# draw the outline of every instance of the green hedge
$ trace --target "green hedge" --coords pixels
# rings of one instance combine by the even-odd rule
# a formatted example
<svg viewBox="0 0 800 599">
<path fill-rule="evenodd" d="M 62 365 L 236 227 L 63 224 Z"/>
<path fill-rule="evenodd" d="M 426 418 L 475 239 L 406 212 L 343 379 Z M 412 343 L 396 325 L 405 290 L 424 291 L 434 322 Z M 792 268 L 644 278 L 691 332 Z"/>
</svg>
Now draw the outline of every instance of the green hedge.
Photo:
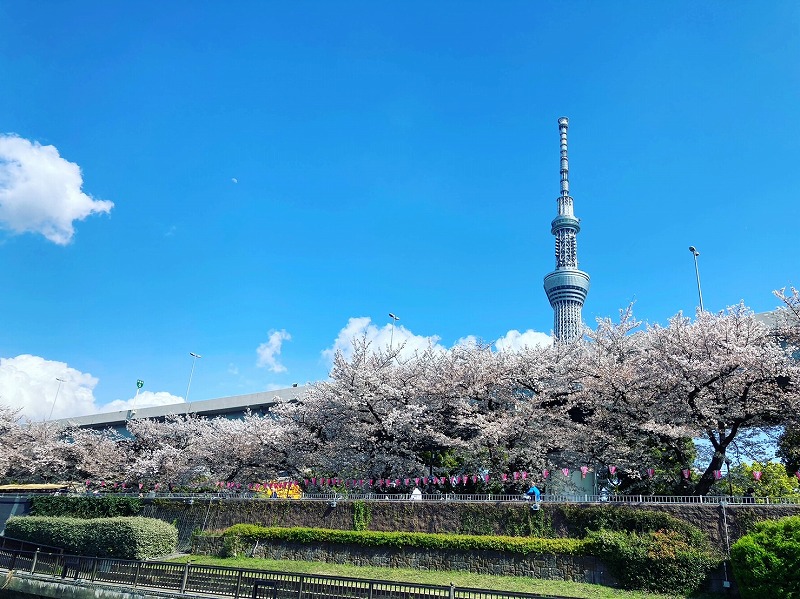
<svg viewBox="0 0 800 599">
<path fill-rule="evenodd" d="M 26 516 L 10 518 L 6 524 L 5 535 L 12 538 L 64 548 L 67 553 L 105 557 L 113 557 L 125 559 L 147 559 L 164 555 L 174 552 L 177 545 L 178 533 L 175 527 L 161 520 L 141 517 L 123 517 L 86 519 L 61 517 Z"/>
<path fill-rule="evenodd" d="M 743 599 L 792 599 L 800 597 L 800 516 L 792 516 L 773 521 L 764 521 L 756 524 L 753 532 L 740 538 L 731 548 L 731 561 L 734 574 L 739 586 L 740 594 Z"/>
<path fill-rule="evenodd" d="M 712 568 L 719 564 L 720 558 L 711 551 L 707 544 L 695 545 L 678 531 L 623 532 L 619 531 L 602 530 L 588 532 L 586 539 L 587 551 L 601 559 L 624 588 L 659 592 L 688 594 L 698 590 Z"/>
<path fill-rule="evenodd" d="M 400 532 L 350 531 L 325 529 L 264 527 L 250 524 L 237 524 L 227 529 L 223 534 L 225 552 L 229 555 L 235 555 L 243 552 L 255 541 L 274 541 L 307 544 L 326 542 L 371 547 L 412 548 L 442 550 L 462 550 L 466 551 L 483 550 L 500 551 L 525 555 L 530 554 L 583 554 L 584 541 L 576 539 L 551 539 L 516 537 L 460 535 Z"/>
<path fill-rule="evenodd" d="M 122 516 L 134 516 L 140 513 L 142 508 L 142 500 L 135 498 L 111 495 L 95 496 L 71 496 L 33 495 L 30 499 L 30 515 L 37 516 L 69 517 L 78 518 L 102 518 Z"/>
</svg>

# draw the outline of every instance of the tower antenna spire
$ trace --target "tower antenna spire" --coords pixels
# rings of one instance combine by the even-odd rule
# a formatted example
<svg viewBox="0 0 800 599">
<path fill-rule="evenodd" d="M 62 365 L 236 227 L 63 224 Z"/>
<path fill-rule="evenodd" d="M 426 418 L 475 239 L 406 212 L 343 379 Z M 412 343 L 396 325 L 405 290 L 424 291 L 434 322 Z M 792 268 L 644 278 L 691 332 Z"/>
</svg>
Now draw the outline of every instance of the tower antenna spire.
<svg viewBox="0 0 800 599">
<path fill-rule="evenodd" d="M 561 197 L 569 197 L 569 173 L 568 150 L 567 140 L 568 118 L 562 117 L 558 119 L 560 135 L 560 163 L 561 185 Z"/>
<path fill-rule="evenodd" d="M 560 136 L 560 194 L 557 200 L 558 206 L 557 217 L 551 222 L 551 232 L 555 237 L 556 269 L 544 277 L 544 286 L 548 299 L 554 311 L 554 335 L 557 341 L 568 341 L 581 337 L 583 328 L 581 312 L 589 287 L 589 275 L 578 269 L 577 252 L 577 235 L 580 230 L 580 221 L 573 214 L 573 199 L 570 195 L 569 184 L 569 167 L 567 141 L 568 118 L 562 116 L 558 121 Z"/>
</svg>

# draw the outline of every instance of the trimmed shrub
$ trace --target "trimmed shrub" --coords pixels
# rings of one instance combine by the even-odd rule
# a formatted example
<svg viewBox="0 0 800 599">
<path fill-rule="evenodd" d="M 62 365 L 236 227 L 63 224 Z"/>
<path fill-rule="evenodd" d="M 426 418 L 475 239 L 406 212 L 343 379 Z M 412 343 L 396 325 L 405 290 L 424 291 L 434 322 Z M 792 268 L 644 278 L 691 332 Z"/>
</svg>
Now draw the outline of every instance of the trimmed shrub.
<svg viewBox="0 0 800 599">
<path fill-rule="evenodd" d="M 731 561 L 734 575 L 739 586 L 740 595 L 744 599 L 792 599 L 800 596 L 800 516 L 792 516 L 773 521 L 764 521 L 756 523 L 753 532 L 740 538 L 731 548 Z"/>
<path fill-rule="evenodd" d="M 710 551 L 708 544 L 695 546 L 678 531 L 668 531 L 628 532 L 601 530 L 588 532 L 586 540 L 588 551 L 603 561 L 624 588 L 661 592 L 688 594 L 698 589 L 710 570 L 721 561 Z"/>
<path fill-rule="evenodd" d="M 86 520 L 78 518 L 34 516 L 11 516 L 6 523 L 4 535 L 11 538 L 63 548 L 71 553 L 85 555 L 85 524 Z"/>
<path fill-rule="evenodd" d="M 349 531 L 325 529 L 297 528 L 277 528 L 246 524 L 237 524 L 223 532 L 224 551 L 226 555 L 237 555 L 245 551 L 254 541 L 283 542 L 305 544 L 328 543 L 348 544 L 369 547 L 411 548 L 441 550 L 452 550 L 473 551 L 477 550 L 498 551 L 525 555 L 532 554 L 583 554 L 584 541 L 576 539 L 550 539 L 515 537 L 459 535 L 401 532 Z"/>
<path fill-rule="evenodd" d="M 112 495 L 94 496 L 69 496 L 33 495 L 30 499 L 30 515 L 37 516 L 71 517 L 76 518 L 102 518 L 122 516 L 133 516 L 141 513 L 142 501 L 136 498 Z"/>
<path fill-rule="evenodd" d="M 121 517 L 88 519 L 38 516 L 11 517 L 6 524 L 5 534 L 9 537 L 63 548 L 68 553 L 104 557 L 114 557 L 124 559 L 147 559 L 164 555 L 174 552 L 177 545 L 178 533 L 175 527 L 161 520 L 141 517 Z"/>
</svg>

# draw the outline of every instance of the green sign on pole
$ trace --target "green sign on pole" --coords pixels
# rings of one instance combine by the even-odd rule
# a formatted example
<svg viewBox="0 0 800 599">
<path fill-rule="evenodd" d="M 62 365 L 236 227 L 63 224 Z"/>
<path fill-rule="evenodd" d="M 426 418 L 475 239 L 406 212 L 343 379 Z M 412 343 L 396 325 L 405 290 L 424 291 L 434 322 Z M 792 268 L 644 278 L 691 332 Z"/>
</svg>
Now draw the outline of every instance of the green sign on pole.
<svg viewBox="0 0 800 599">
<path fill-rule="evenodd" d="M 144 381 L 142 380 L 137 380 L 137 389 L 141 389 L 143 387 L 144 383 Z"/>
</svg>

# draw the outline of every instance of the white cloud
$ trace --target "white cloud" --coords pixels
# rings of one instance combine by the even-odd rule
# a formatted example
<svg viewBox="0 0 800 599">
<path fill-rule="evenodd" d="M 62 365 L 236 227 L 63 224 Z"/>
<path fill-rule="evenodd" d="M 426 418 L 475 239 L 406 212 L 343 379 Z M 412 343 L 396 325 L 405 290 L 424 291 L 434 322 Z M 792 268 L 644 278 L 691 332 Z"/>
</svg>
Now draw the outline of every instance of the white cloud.
<svg viewBox="0 0 800 599">
<path fill-rule="evenodd" d="M 54 420 L 99 413 L 180 403 L 184 403 L 184 398 L 165 392 L 142 391 L 135 397 L 125 400 L 117 400 L 98 406 L 92 392 L 99 382 L 97 378 L 87 373 L 83 373 L 63 362 L 48 360 L 38 356 L 24 354 L 13 358 L 0 358 L 0 404 L 21 409 L 21 416 L 33 421 Z"/>
<path fill-rule="evenodd" d="M 349 319 L 347 324 L 339 333 L 332 346 L 322 352 L 323 357 L 330 363 L 338 350 L 348 359 L 353 356 L 353 341 L 365 337 L 373 351 L 386 350 L 391 346 L 395 348 L 401 347 L 400 357 L 407 358 L 433 347 L 436 351 L 448 351 L 440 342 L 439 336 L 426 336 L 416 335 L 404 327 L 395 325 L 393 330 L 391 323 L 378 328 L 369 317 L 354 317 Z M 518 351 L 526 347 L 544 347 L 552 345 L 553 339 L 547 334 L 531 330 L 521 333 L 516 330 L 512 330 L 494 342 L 494 346 L 497 351 Z M 453 346 L 480 346 L 481 342 L 475 335 L 468 335 L 459 339 Z"/>
<path fill-rule="evenodd" d="M 534 348 L 535 347 L 546 347 L 552 345 L 553 341 L 552 337 L 547 334 L 529 329 L 522 333 L 516 330 L 509 330 L 506 335 L 496 340 L 495 345 L 498 351 L 518 351 L 526 347 Z"/>
<path fill-rule="evenodd" d="M 291 340 L 291 335 L 284 330 L 278 331 L 271 331 L 267 342 L 260 344 L 256 351 L 258 356 L 257 367 L 265 367 L 269 370 L 276 373 L 286 372 L 287 368 L 278 361 L 283 341 Z"/>
<path fill-rule="evenodd" d="M 35 421 L 49 419 L 52 411 L 52 419 L 79 416 L 98 412 L 92 392 L 99 380 L 88 373 L 82 373 L 63 362 L 46 360 L 40 357 L 24 354 L 13 358 L 0 358 L 0 403 L 16 408 L 20 408 L 23 416 Z M 58 379 L 63 379 L 60 385 Z"/>
<path fill-rule="evenodd" d="M 127 400 L 115 400 L 100 407 L 99 412 L 110 412 L 144 408 L 149 407 L 185 403 L 185 399 L 163 391 L 158 392 L 146 391 L 142 391 L 136 396 Z"/>
<path fill-rule="evenodd" d="M 234 184 L 238 183 L 238 179 L 236 178 L 232 178 L 231 180 Z"/>
<path fill-rule="evenodd" d="M 440 345 L 438 336 L 424 336 L 416 335 L 401 325 L 392 327 L 391 322 L 380 328 L 371 322 L 370 317 L 352 317 L 339 333 L 332 347 L 324 350 L 321 355 L 331 363 L 337 351 L 341 351 L 346 358 L 350 359 L 353 354 L 353 341 L 365 337 L 370 346 L 376 349 L 402 348 L 399 353 L 400 357 L 408 358 L 431 347 L 445 351 L 444 347 Z"/>
<path fill-rule="evenodd" d="M 0 227 L 19 233 L 38 233 L 56 244 L 65 245 L 71 241 L 74 233 L 73 222 L 83 220 L 92 214 L 109 213 L 114 202 L 95 200 L 81 191 L 83 181 L 79 166 L 62 158 L 54 146 L 45 146 L 14 135 L 0 135 Z"/>
</svg>

